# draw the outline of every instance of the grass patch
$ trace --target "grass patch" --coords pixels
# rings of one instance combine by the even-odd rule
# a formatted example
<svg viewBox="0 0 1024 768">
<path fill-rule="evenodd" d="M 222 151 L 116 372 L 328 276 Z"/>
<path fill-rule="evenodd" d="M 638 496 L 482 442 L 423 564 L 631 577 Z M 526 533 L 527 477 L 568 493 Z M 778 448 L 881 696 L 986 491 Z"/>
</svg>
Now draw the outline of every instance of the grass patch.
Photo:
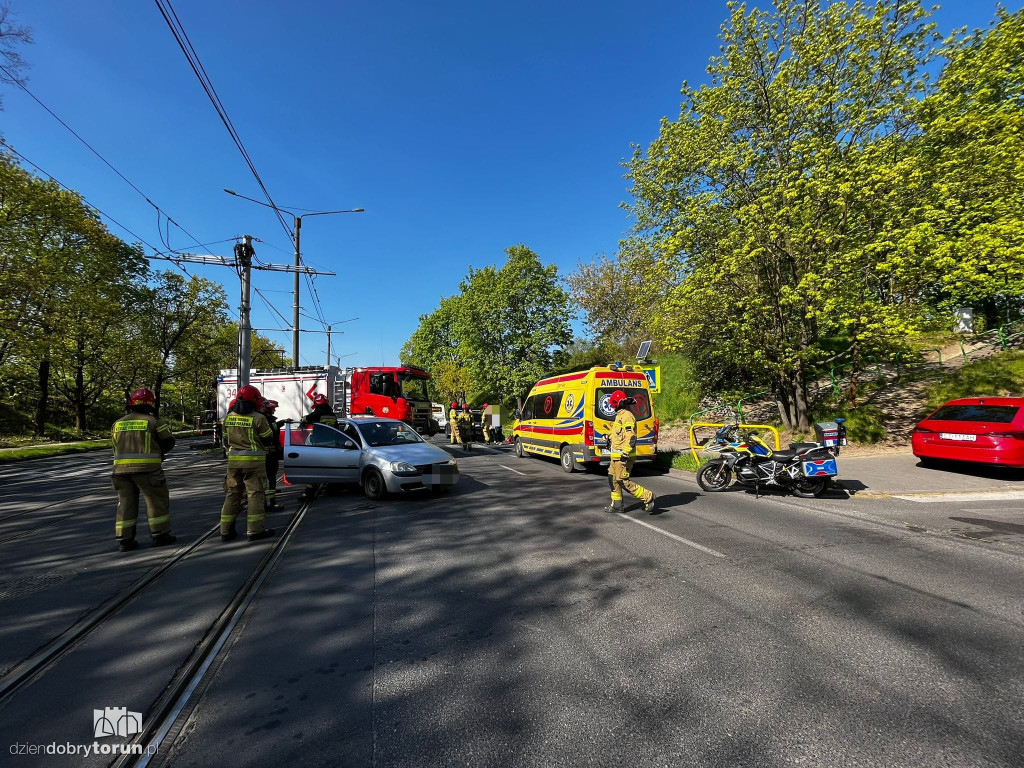
<svg viewBox="0 0 1024 768">
<path fill-rule="evenodd" d="M 654 462 L 656 466 L 667 469 L 672 468 L 683 470 L 695 473 L 701 466 L 702 462 L 695 461 L 691 451 L 671 451 L 658 451 Z"/>
<path fill-rule="evenodd" d="M 51 456 L 105 449 L 110 449 L 112 445 L 110 440 L 95 441 L 55 445 L 37 445 L 0 452 L 0 463 Z"/>
<path fill-rule="evenodd" d="M 676 420 L 684 420 L 700 408 L 701 392 L 699 380 L 692 362 L 687 358 L 680 355 L 665 354 L 659 357 L 657 363 L 661 368 L 661 380 L 662 392 L 652 396 L 656 416 L 664 423 Z"/>
<path fill-rule="evenodd" d="M 967 397 L 998 396 L 1021 396 L 1024 392 L 1024 352 L 1013 351 L 1002 353 L 965 365 L 955 373 L 944 378 L 927 389 L 925 414 L 930 413 L 949 400 Z"/>
</svg>

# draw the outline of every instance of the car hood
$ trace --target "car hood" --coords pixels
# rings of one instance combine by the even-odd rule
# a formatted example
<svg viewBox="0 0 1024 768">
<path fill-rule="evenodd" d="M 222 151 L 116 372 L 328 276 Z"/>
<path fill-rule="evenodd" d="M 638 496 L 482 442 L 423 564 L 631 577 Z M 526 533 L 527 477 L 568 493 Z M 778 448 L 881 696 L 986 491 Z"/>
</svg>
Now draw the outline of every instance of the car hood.
<svg viewBox="0 0 1024 768">
<path fill-rule="evenodd" d="M 371 447 L 366 452 L 377 458 L 392 462 L 404 461 L 414 465 L 430 464 L 448 461 L 452 458 L 447 452 L 435 446 L 424 443 L 411 443 L 413 444 L 402 445 Z"/>
</svg>

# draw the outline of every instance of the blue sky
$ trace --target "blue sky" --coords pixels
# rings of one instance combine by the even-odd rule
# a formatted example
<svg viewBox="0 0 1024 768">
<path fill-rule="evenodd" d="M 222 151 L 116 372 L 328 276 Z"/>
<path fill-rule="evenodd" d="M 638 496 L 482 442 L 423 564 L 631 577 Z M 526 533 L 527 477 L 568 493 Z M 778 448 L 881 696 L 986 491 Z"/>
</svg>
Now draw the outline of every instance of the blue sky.
<svg viewBox="0 0 1024 768">
<path fill-rule="evenodd" d="M 339 273 L 315 282 L 327 322 L 356 317 L 332 343 L 345 365 L 395 363 L 402 344 L 443 295 L 452 295 L 469 268 L 502 263 L 506 246 L 523 242 L 564 273 L 602 253 L 613 253 L 630 223 L 619 205 L 628 195 L 620 161 L 656 137 L 660 118 L 678 116 L 681 81 L 703 82 L 708 58 L 718 52 L 717 32 L 727 13 L 725 2 L 530 0 L 503 3 L 460 0 L 236 2 L 171 1 L 276 203 L 318 210 L 363 207 L 366 213 L 315 217 L 303 225 L 302 247 L 307 264 Z M 33 28 L 36 42 L 25 50 L 32 91 L 203 244 L 247 233 L 262 239 L 256 254 L 265 261 L 290 263 L 291 245 L 272 212 L 223 193 L 225 187 L 259 199 L 259 190 L 152 1 L 10 0 L 17 20 Z M 154 210 L 26 95 L 9 86 L 3 92 L 0 132 L 18 151 L 156 246 L 159 241 Z M 957 26 L 985 26 L 994 15 L 994 1 L 950 0 L 934 17 L 944 34 Z M 262 271 L 253 282 L 286 318 L 291 318 L 291 276 Z M 302 363 L 319 365 L 327 359 L 324 335 L 302 333 Z M 223 283 L 235 309 L 239 285 L 232 271 L 192 266 L 188 270 Z M 256 295 L 253 318 L 255 327 L 285 327 Z M 170 244 L 183 250 L 199 250 L 172 228 Z M 291 333 L 266 333 L 285 348 L 291 354 Z M 304 281 L 303 312 L 316 315 Z M 230 256 L 230 242 L 207 251 Z M 321 327 L 303 317 L 304 328 Z"/>
</svg>

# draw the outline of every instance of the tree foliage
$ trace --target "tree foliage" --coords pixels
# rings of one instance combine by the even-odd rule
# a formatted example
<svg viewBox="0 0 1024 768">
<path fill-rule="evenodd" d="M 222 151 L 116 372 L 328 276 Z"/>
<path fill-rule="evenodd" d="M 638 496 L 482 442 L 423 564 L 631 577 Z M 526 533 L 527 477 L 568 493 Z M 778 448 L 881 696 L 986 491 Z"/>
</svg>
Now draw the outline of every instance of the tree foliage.
<svg viewBox="0 0 1024 768">
<path fill-rule="evenodd" d="M 419 327 L 402 349 L 402 362 L 424 366 L 432 373 L 434 392 L 443 402 L 460 397 L 481 402 L 485 400 L 507 403 L 522 395 L 554 364 L 557 354 L 573 339 L 570 324 L 572 313 L 569 296 L 560 284 L 556 266 L 543 266 L 538 255 L 520 243 L 505 250 L 506 260 L 502 267 L 471 268 L 460 284 L 460 294 L 442 299 L 438 310 L 421 317 Z"/>
<path fill-rule="evenodd" d="M 622 341 L 623 325 L 645 328 L 645 320 L 624 314 L 621 326 L 608 305 L 647 306 L 651 319 L 646 325 L 655 340 L 694 359 L 711 385 L 770 386 L 791 425 L 807 427 L 809 383 L 840 358 L 859 367 L 868 356 L 890 360 L 906 351 L 906 337 L 960 304 L 1012 303 L 1024 294 L 1022 276 L 1022 74 L 1024 13 L 1000 13 L 990 30 L 955 35 L 943 45 L 918 0 L 853 1 L 775 0 L 768 11 L 730 2 L 730 17 L 723 26 L 721 54 L 710 60 L 708 83 L 695 89 L 684 83 L 679 119 L 662 121 L 659 138 L 628 161 L 635 226 L 615 258 L 583 266 L 569 279 L 574 296 L 587 312 L 588 327 L 600 340 Z M 946 58 L 936 83 L 927 74 L 938 56 Z"/>
</svg>

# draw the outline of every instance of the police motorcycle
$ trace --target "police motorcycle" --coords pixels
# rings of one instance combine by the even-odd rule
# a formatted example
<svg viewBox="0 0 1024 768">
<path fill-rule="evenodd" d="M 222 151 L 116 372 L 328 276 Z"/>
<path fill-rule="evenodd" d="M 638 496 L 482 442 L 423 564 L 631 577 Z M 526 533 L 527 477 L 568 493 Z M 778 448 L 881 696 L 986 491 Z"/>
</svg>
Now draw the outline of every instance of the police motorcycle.
<svg viewBox="0 0 1024 768">
<path fill-rule="evenodd" d="M 759 496 L 763 487 L 781 488 L 800 498 L 820 497 L 829 487 L 832 479 L 838 474 L 836 458 L 842 445 L 847 444 L 845 419 L 838 418 L 833 422 L 824 422 L 814 425 L 819 442 L 791 443 L 789 451 L 775 451 L 755 433 L 740 434 L 739 425 L 733 424 L 720 428 L 704 450 L 716 452 L 720 455 L 703 465 L 697 473 L 697 482 L 705 492 L 722 492 L 734 484 L 752 487 Z"/>
</svg>

